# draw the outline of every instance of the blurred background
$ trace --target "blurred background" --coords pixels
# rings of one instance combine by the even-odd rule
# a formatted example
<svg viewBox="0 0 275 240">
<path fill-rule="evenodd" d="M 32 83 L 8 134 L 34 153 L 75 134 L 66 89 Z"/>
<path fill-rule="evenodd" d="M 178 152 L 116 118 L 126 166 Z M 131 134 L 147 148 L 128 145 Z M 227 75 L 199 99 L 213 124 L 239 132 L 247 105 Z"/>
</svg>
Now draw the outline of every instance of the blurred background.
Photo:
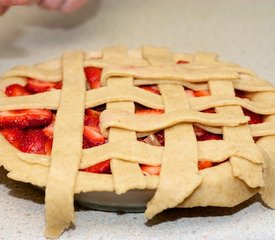
<svg viewBox="0 0 275 240">
<path fill-rule="evenodd" d="M 166 46 L 175 51 L 186 52 L 193 52 L 198 50 L 218 52 L 222 59 L 235 62 L 254 70 L 262 77 L 270 79 L 275 75 L 275 13 L 275 1 L 271 0 L 232 0 L 228 1 L 224 0 L 138 0 L 88 0 L 87 4 L 79 10 L 71 14 L 63 14 L 44 10 L 37 7 L 14 7 L 0 18 L 0 73 L 17 64 L 32 63 L 60 56 L 64 50 L 73 49 L 81 49 L 88 51 L 99 49 L 105 46 L 124 45 L 132 48 L 148 44 L 159 46 Z"/>
</svg>

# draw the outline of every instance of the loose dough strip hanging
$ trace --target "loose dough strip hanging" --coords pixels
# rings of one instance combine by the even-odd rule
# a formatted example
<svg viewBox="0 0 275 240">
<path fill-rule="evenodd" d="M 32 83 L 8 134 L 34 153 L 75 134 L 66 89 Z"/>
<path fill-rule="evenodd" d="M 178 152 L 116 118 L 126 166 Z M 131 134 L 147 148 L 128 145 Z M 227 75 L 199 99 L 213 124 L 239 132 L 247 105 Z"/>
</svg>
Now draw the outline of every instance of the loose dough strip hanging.
<svg viewBox="0 0 275 240">
<path fill-rule="evenodd" d="M 86 88 L 86 80 L 83 68 L 83 52 L 70 52 L 63 55 L 63 84 L 59 107 L 56 116 L 54 131 L 54 137 L 51 157 L 52 159 L 47 182 L 45 199 L 46 215 L 46 225 L 45 236 L 51 238 L 57 238 L 74 220 L 74 198 L 75 184 L 80 162 L 82 155 L 82 142 L 84 115 L 84 111 Z"/>
<path fill-rule="evenodd" d="M 148 202 L 145 216 L 149 219 L 166 209 L 175 207 L 193 192 L 201 183 L 202 178 L 198 174 L 198 170 L 197 166 L 198 162 L 198 150 L 197 143 L 192 124 L 182 123 L 165 129 L 165 145 L 162 158 L 159 185 L 153 198 Z M 169 113 L 174 111 L 188 109 L 189 107 L 187 96 L 183 90 L 182 86 L 172 85 L 159 85 L 160 92 L 163 97 L 165 112 Z M 155 65 L 166 63 L 173 63 L 172 56 L 167 49 L 159 48 L 144 48 L 143 54 L 150 64 Z M 179 188 L 174 186 L 184 186 Z M 178 150 L 182 147 L 183 151 Z"/>
<path fill-rule="evenodd" d="M 232 165 L 233 176 L 237 177 L 241 179 L 250 187 L 254 188 L 258 187 L 263 186 L 262 168 L 261 164 L 257 164 L 250 162 L 245 159 L 238 157 L 231 157 L 230 159 L 231 167 Z M 248 124 L 232 127 L 223 127 L 223 138 L 226 140 L 237 140 L 240 142 L 254 143 Z M 211 93 L 211 95 L 216 96 L 222 95 L 226 97 L 234 97 L 235 93 L 233 83 L 228 81 L 222 81 L 212 80 L 208 82 Z M 224 107 L 219 107 L 215 108 L 217 113 L 227 114 L 232 116 L 237 117 L 243 116 L 243 112 L 241 108 L 237 106 L 226 106 Z M 206 54 L 201 54 L 196 56 L 196 61 L 201 62 L 215 61 L 215 58 Z M 248 176 L 247 171 L 249 165 L 249 171 L 252 172 Z"/>
</svg>

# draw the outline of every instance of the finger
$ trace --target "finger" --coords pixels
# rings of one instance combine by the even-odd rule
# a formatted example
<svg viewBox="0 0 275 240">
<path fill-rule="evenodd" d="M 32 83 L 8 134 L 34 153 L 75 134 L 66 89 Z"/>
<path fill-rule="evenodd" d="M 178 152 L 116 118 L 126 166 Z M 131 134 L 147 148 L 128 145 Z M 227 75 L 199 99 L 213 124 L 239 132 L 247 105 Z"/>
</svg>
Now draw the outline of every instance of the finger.
<svg viewBox="0 0 275 240">
<path fill-rule="evenodd" d="M 29 1 L 30 0 L 0 0 L 0 6 L 13 6 L 24 5 L 28 5 Z"/>
<path fill-rule="evenodd" d="M 83 5 L 84 5 L 85 2 L 86 4 L 86 0 L 65 0 L 63 5 L 61 6 L 60 11 L 65 12 L 67 13 L 72 12 L 78 9 Z"/>
<path fill-rule="evenodd" d="M 64 4 L 64 0 L 42 0 L 38 2 L 38 4 L 39 6 L 44 8 L 47 9 L 55 10 L 60 9 L 63 4 Z"/>
<path fill-rule="evenodd" d="M 0 16 L 6 12 L 9 7 L 7 6 L 0 6 Z"/>
</svg>

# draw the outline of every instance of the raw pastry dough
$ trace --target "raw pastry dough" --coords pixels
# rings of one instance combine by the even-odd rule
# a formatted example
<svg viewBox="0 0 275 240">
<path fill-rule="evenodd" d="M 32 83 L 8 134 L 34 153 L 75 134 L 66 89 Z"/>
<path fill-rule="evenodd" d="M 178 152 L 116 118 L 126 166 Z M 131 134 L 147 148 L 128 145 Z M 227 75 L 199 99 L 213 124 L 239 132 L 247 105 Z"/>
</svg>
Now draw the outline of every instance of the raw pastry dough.
<svg viewBox="0 0 275 240">
<path fill-rule="evenodd" d="M 156 48 L 147 46 L 137 50 L 128 50 L 123 47 L 107 48 L 99 52 L 87 54 L 76 52 L 65 53 L 60 59 L 31 66 L 19 66 L 5 73 L 0 80 L 0 90 L 12 83 L 23 83 L 29 78 L 53 82 L 63 81 L 62 89 L 27 96 L 11 97 L 0 94 L 0 111 L 36 108 L 43 108 L 57 110 L 52 156 L 23 153 L 16 149 L 0 134 L 0 164 L 9 171 L 8 176 L 13 179 L 46 188 L 46 226 L 45 237 L 56 238 L 74 221 L 74 213 L 73 202 L 75 193 L 95 191 L 107 191 L 121 194 L 133 189 L 157 189 L 154 197 L 149 201 L 145 215 L 149 219 L 165 209 L 175 207 L 214 206 L 232 207 L 246 200 L 259 192 L 268 206 L 275 209 L 275 103 L 275 88 L 268 82 L 259 78 L 251 71 L 235 64 L 220 62 L 213 53 L 175 54 L 166 48 Z M 82 141 L 84 110 L 106 103 L 107 108 L 101 115 L 100 120 L 101 132 L 109 139 L 107 144 L 88 149 L 82 150 Z M 86 90 L 86 81 L 83 69 L 86 65 L 103 68 L 100 89 Z M 137 141 L 137 136 L 146 135 L 161 129 L 165 130 L 165 147 L 153 146 Z M 214 141 L 197 142 L 192 125 L 198 125 L 210 132 L 223 134 L 223 140 Z M 80 170 L 103 161 L 111 158 L 112 175 L 88 173 Z M 134 114 L 135 108 L 134 102 L 155 109 L 163 109 L 165 113 L 157 116 L 151 115 L 142 116 Z M 256 113 L 266 115 L 264 123 L 251 125 L 247 123 L 249 119 L 242 112 L 242 107 Z M 154 166 L 161 165 L 160 176 L 144 176 L 138 164 L 146 164 Z M 183 86 L 197 91 L 210 90 L 211 96 L 191 98 L 184 93 Z M 199 171 L 197 167 L 198 160 L 208 159 L 219 165 Z M 157 84 L 162 95 L 153 94 L 138 87 L 138 85 Z M 236 97 L 235 90 L 240 90 L 251 93 L 250 100 Z M 215 108 L 216 114 L 199 112 L 210 108 Z M 188 61 L 188 64 L 176 64 L 178 60 Z M 259 137 L 256 143 L 252 137 Z"/>
</svg>

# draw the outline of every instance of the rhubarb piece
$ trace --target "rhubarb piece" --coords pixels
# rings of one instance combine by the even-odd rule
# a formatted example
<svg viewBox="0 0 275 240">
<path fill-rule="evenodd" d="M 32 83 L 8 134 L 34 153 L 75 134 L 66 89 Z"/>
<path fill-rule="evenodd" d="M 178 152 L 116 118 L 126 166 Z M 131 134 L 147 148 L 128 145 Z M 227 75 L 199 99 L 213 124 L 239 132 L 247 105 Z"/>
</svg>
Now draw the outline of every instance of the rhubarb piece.
<svg viewBox="0 0 275 240">
<path fill-rule="evenodd" d="M 153 175 L 157 175 L 157 177 L 160 173 L 161 166 L 153 166 L 142 164 L 141 163 L 140 167 L 142 171 L 145 176 Z"/>
<path fill-rule="evenodd" d="M 165 142 L 165 140 L 164 131 L 160 131 L 153 134 L 156 136 L 156 137 L 161 146 L 164 146 Z"/>
<path fill-rule="evenodd" d="M 143 138 L 143 142 L 144 142 L 151 145 L 156 146 L 161 146 L 160 141 L 159 143 L 158 139 L 155 134 L 152 134 L 148 135 L 144 140 Z"/>
</svg>

